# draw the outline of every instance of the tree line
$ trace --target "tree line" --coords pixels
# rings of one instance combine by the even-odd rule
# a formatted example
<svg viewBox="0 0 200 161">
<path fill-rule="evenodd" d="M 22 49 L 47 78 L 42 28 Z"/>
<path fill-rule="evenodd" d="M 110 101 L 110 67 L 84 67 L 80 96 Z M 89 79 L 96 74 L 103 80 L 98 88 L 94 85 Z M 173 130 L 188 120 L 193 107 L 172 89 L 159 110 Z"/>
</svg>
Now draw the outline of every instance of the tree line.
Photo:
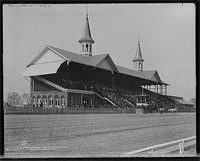
<svg viewBox="0 0 200 161">
<path fill-rule="evenodd" d="M 25 93 L 21 95 L 20 94 L 16 92 L 11 92 L 13 93 L 8 93 L 6 96 L 5 101 L 6 99 L 5 103 L 13 106 L 18 105 L 25 105 L 23 106 L 29 105 L 31 100 L 30 99 L 30 95 L 26 93 Z"/>
</svg>

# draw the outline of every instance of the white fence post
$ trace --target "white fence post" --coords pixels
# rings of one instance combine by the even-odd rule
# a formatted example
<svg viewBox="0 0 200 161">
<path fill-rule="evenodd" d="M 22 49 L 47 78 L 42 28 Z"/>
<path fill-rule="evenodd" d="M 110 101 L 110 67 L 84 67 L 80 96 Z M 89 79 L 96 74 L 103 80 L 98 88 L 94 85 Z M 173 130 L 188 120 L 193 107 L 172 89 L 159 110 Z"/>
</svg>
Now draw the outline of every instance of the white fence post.
<svg viewBox="0 0 200 161">
<path fill-rule="evenodd" d="M 180 154 L 184 154 L 184 140 L 181 140 L 179 143 L 180 151 L 179 152 Z"/>
<path fill-rule="evenodd" d="M 145 154 L 149 154 L 147 155 L 152 156 L 152 154 L 157 154 L 157 153 L 161 154 L 161 153 L 165 154 L 175 151 L 179 150 L 180 155 L 185 153 L 184 148 L 184 147 L 188 147 L 192 145 L 194 145 L 197 143 L 195 142 L 196 136 L 194 136 L 192 137 L 187 138 L 174 141 L 161 144 L 156 145 L 141 149 L 136 150 L 129 152 L 123 154 L 128 155 L 138 154 L 144 152 L 148 152 Z M 156 151 L 156 148 L 160 148 L 159 150 L 157 149 Z M 167 146 L 169 147 L 166 147 Z"/>
<path fill-rule="evenodd" d="M 151 156 L 153 152 L 153 149 L 149 149 L 148 155 Z"/>
</svg>

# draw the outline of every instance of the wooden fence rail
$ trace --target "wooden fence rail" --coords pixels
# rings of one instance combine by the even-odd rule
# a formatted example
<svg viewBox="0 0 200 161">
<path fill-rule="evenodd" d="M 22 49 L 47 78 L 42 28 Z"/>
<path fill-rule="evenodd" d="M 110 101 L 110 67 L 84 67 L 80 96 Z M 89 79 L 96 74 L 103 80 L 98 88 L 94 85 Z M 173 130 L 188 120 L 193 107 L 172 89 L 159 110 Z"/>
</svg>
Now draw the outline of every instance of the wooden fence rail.
<svg viewBox="0 0 200 161">
<path fill-rule="evenodd" d="M 147 155 L 152 156 L 154 154 L 168 154 L 175 151 L 179 151 L 179 154 L 184 154 L 185 152 L 185 148 L 196 144 L 196 136 L 191 137 L 178 140 L 165 143 L 149 147 L 133 151 L 129 152 L 123 154 L 123 156 L 134 156 L 134 154 L 149 154 Z"/>
</svg>

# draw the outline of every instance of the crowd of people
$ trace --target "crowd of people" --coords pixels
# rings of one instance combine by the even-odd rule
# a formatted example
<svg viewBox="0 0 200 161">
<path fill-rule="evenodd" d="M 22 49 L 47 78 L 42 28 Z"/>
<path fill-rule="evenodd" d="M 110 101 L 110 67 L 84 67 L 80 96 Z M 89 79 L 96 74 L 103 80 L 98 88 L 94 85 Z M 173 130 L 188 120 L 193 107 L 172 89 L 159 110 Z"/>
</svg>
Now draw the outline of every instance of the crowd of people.
<svg viewBox="0 0 200 161">
<path fill-rule="evenodd" d="M 144 89 L 145 93 L 147 93 L 150 97 L 149 96 L 149 101 L 152 105 L 153 106 L 157 107 L 157 109 L 164 109 L 164 111 L 169 111 L 167 110 L 173 108 L 177 107 L 180 108 L 181 106 L 181 104 L 176 101 L 175 100 L 164 95 L 161 95 L 153 92 L 146 89 Z"/>
<path fill-rule="evenodd" d="M 87 89 L 86 85 L 82 84 L 81 81 L 75 80 L 69 80 L 59 75 L 46 75 L 42 77 L 44 78 L 58 85 L 59 85 L 64 88 L 69 89 L 67 88 L 74 89 L 87 90 Z"/>
<path fill-rule="evenodd" d="M 74 80 L 70 79 L 68 79 L 60 75 L 45 75 L 44 78 L 54 83 L 63 87 L 64 88 L 73 89 L 88 90 L 92 90 L 99 94 L 100 95 L 107 98 L 112 102 L 118 107 L 128 109 L 137 107 L 136 106 L 136 96 L 138 95 L 145 94 L 149 96 L 148 99 L 148 104 L 150 104 L 151 108 L 155 109 L 156 108 L 162 108 L 166 109 L 166 110 L 175 106 L 180 106 L 177 102 L 170 98 L 166 96 L 160 95 L 146 89 L 143 89 L 143 93 L 141 87 L 137 87 L 126 89 L 122 89 L 119 87 L 113 85 L 105 81 L 98 79 L 89 78 L 83 81 L 81 81 L 78 79 Z"/>
</svg>

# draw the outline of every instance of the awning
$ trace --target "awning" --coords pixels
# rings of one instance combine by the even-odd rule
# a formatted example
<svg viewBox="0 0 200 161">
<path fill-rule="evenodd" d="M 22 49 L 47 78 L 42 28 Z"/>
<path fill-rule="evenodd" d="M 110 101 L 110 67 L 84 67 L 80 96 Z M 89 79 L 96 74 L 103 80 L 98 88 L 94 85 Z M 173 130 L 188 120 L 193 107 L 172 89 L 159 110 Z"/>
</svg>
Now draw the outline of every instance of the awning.
<svg viewBox="0 0 200 161">
<path fill-rule="evenodd" d="M 36 76 L 48 74 L 52 74 L 56 73 L 58 69 L 60 66 L 64 61 L 56 61 L 54 62 L 44 63 L 32 65 L 27 68 L 23 73 L 22 75 L 23 77 L 32 76 Z"/>
</svg>

